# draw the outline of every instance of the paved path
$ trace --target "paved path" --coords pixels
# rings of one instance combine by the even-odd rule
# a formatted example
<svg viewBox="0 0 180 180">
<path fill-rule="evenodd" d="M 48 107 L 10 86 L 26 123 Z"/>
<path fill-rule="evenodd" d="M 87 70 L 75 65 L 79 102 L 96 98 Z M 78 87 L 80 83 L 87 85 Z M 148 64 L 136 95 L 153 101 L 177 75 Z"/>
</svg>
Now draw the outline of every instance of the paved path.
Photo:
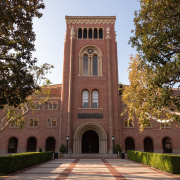
<svg viewBox="0 0 180 180">
<path fill-rule="evenodd" d="M 19 172 L 11 175 L 5 178 L 0 178 L 0 180 L 4 179 L 9 180 L 66 180 L 64 179 L 71 180 L 127 180 L 171 180 L 176 179 L 176 177 L 167 173 L 163 173 L 160 171 L 125 159 L 96 158 L 87 159 L 79 158 L 72 159 L 56 159 L 36 166 Z"/>
</svg>

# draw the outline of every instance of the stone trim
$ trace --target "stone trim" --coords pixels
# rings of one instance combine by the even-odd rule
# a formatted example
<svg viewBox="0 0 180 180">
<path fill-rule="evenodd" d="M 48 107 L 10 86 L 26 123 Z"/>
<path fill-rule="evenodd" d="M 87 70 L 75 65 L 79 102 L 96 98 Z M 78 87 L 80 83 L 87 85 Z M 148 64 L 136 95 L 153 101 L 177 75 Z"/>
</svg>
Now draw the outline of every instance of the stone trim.
<svg viewBox="0 0 180 180">
<path fill-rule="evenodd" d="M 84 16 L 86 17 L 82 16 L 67 16 L 65 17 L 66 21 L 66 24 L 115 24 L 116 16 Z"/>
<path fill-rule="evenodd" d="M 73 141 L 73 154 L 77 154 L 81 153 L 82 147 L 81 149 L 82 145 L 82 137 L 85 132 L 89 130 L 93 130 L 94 131 L 98 134 L 99 138 L 99 153 L 107 153 L 107 136 L 106 132 L 103 127 L 96 123 L 91 122 L 87 122 L 79 126 L 76 130 L 74 134 Z"/>
</svg>

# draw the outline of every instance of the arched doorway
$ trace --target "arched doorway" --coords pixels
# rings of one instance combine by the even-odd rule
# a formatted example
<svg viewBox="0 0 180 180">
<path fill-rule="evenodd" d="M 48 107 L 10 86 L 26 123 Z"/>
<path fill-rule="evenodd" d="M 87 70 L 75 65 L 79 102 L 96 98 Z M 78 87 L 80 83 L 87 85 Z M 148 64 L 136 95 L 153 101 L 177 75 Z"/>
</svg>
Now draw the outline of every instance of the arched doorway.
<svg viewBox="0 0 180 180">
<path fill-rule="evenodd" d="M 163 153 L 172 153 L 172 143 L 170 138 L 165 137 L 162 142 L 163 144 Z"/>
<path fill-rule="evenodd" d="M 46 141 L 46 151 L 54 151 L 55 153 L 55 139 L 53 137 L 49 137 Z"/>
<path fill-rule="evenodd" d="M 17 153 L 17 151 L 18 139 L 15 137 L 13 137 L 9 139 L 8 146 L 8 153 Z"/>
<path fill-rule="evenodd" d="M 82 137 L 82 153 L 99 153 L 99 139 L 98 135 L 95 131 L 89 130 L 85 132 Z"/>
<path fill-rule="evenodd" d="M 36 152 L 36 146 L 37 142 L 36 138 L 32 137 L 28 139 L 27 146 L 27 152 Z"/>
<path fill-rule="evenodd" d="M 144 140 L 144 152 L 154 152 L 153 143 L 152 139 L 150 137 L 146 137 Z"/>
<path fill-rule="evenodd" d="M 90 122 L 86 122 L 88 123 L 85 123 L 79 126 L 76 130 L 74 134 L 73 141 L 73 154 L 77 154 L 82 153 L 82 138 L 85 133 L 85 132 L 89 131 L 93 131 L 98 135 L 99 141 L 99 153 L 107 153 L 107 135 L 103 127 L 96 123 Z"/>
<path fill-rule="evenodd" d="M 125 144 L 125 148 L 126 152 L 128 150 L 135 150 L 135 148 L 134 139 L 130 137 L 128 137 L 127 139 L 126 137 Z"/>
</svg>

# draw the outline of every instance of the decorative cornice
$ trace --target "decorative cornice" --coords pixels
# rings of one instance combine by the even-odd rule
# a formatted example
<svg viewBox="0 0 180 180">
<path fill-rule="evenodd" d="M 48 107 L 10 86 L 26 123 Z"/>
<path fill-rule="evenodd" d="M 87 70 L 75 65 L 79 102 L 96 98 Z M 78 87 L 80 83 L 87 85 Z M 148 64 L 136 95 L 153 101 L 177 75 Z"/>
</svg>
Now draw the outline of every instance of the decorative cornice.
<svg viewBox="0 0 180 180">
<path fill-rule="evenodd" d="M 68 24 L 115 24 L 116 16 L 65 16 L 66 22 Z"/>
</svg>

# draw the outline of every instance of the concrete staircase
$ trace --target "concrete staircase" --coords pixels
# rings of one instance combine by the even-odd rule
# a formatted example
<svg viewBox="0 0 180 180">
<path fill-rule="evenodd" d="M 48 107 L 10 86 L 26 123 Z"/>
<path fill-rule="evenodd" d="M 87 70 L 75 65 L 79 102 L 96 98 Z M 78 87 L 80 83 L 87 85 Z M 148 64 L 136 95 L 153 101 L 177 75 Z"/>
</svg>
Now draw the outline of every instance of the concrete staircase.
<svg viewBox="0 0 180 180">
<path fill-rule="evenodd" d="M 93 158 L 96 157 L 108 157 L 109 159 L 109 157 L 113 158 L 117 158 L 117 154 L 107 154 L 109 153 L 105 154 L 93 153 L 83 153 L 81 154 L 64 154 L 64 157 L 75 157 L 73 158 L 77 157 L 75 158 L 79 157 L 77 158 L 82 157 L 89 157 L 87 158 L 91 157 Z"/>
</svg>

